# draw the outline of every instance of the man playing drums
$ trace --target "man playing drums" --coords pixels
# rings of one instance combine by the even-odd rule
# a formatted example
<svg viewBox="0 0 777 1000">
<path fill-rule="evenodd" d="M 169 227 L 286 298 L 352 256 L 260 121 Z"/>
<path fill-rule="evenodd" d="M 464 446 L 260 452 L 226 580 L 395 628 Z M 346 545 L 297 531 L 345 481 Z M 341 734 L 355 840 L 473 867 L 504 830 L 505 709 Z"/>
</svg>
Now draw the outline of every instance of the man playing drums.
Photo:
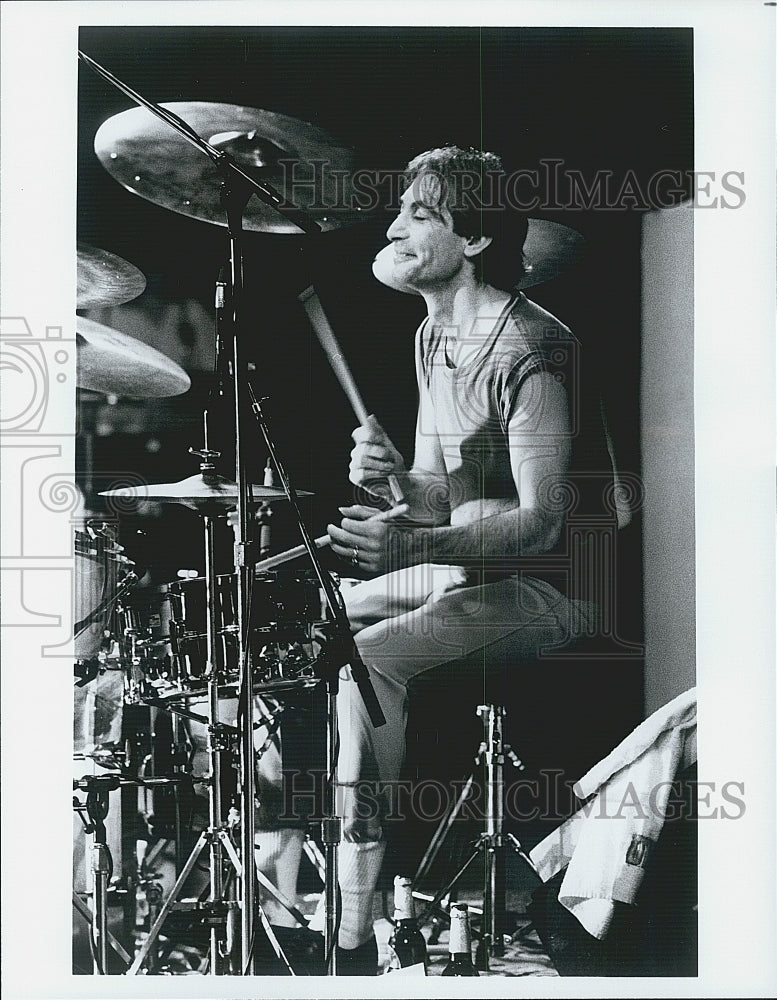
<svg viewBox="0 0 777 1000">
<path fill-rule="evenodd" d="M 408 682 L 423 672 L 470 657 L 476 670 L 508 666 L 517 673 L 545 647 L 560 645 L 595 627 L 596 605 L 576 598 L 573 571 L 558 572 L 559 556 L 566 552 L 564 499 L 573 480 L 576 402 L 568 392 L 578 380 L 560 377 L 551 352 L 573 338 L 566 326 L 514 288 L 521 278 L 526 219 L 486 203 L 485 178 L 500 176 L 503 164 L 495 154 L 447 146 L 421 154 L 410 162 L 400 210 L 386 233 L 392 245 L 376 262 L 376 274 L 384 283 L 422 295 L 428 312 L 414 339 L 419 401 L 413 464 L 408 465 L 374 417 L 355 431 L 349 479 L 361 488 L 383 495 L 388 475 L 396 476 L 408 508 L 404 518 L 376 519 L 374 509 L 357 503 L 342 509 L 342 522 L 327 526 L 334 553 L 374 577 L 344 592 L 349 621 L 388 724 L 373 729 L 355 682 L 344 676 L 339 693 L 340 750 L 338 772 L 345 825 L 339 865 L 343 907 L 338 943 L 356 972 L 374 972 L 376 952 L 372 926 L 372 897 L 386 845 L 379 815 L 359 815 L 359 784 L 396 782 L 404 759 Z"/>
</svg>

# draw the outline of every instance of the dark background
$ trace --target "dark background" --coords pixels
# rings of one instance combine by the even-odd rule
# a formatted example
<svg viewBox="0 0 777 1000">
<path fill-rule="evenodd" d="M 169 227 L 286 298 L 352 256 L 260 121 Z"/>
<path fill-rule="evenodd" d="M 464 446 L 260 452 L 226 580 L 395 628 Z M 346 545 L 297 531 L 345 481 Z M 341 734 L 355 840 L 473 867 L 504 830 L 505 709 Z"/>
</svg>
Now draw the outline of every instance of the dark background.
<svg viewBox="0 0 777 1000">
<path fill-rule="evenodd" d="M 611 170 L 614 191 L 632 170 L 642 186 L 658 170 L 693 168 L 692 34 L 690 29 L 264 28 L 82 28 L 79 47 L 150 100 L 224 102 L 268 109 L 315 123 L 355 150 L 358 166 L 398 170 L 417 152 L 448 141 L 499 151 L 508 171 L 535 167 L 541 158 L 557 158 L 592 181 L 597 170 Z M 316 254 L 303 236 L 248 233 L 245 250 L 248 328 L 252 331 L 246 354 L 255 361 L 277 439 L 295 485 L 317 493 L 303 508 L 313 534 L 319 534 L 351 495 L 346 473 L 354 419 L 295 296 L 313 280 L 364 398 L 409 461 L 416 410 L 411 338 L 423 314 L 423 301 L 380 287 L 369 270 L 392 216 L 381 211 L 359 226 L 325 234 Z M 600 381 L 623 470 L 639 474 L 640 310 L 639 210 L 624 209 L 533 213 L 577 228 L 587 239 L 587 257 L 574 271 L 528 294 L 572 327 Z M 85 65 L 79 64 L 78 239 L 119 254 L 140 268 L 148 279 L 147 296 L 172 301 L 196 298 L 211 310 L 215 276 L 227 253 L 226 229 L 175 214 L 127 192 L 104 170 L 93 151 L 94 134 L 103 121 L 133 105 Z M 129 473 L 153 483 L 179 480 L 198 471 L 186 448 L 201 444 L 200 417 L 212 380 L 206 372 L 192 372 L 193 387 L 186 395 L 145 405 L 139 433 L 112 433 L 95 439 L 92 472 L 95 493 Z M 131 508 L 120 519 L 125 542 L 141 526 L 152 546 L 136 556 L 151 563 L 156 580 L 169 579 L 180 565 L 202 568 L 199 522 L 194 513 L 174 504 L 140 518 Z M 298 542 L 289 514 L 276 505 L 273 544 L 280 549 Z M 228 455 L 232 434 L 227 422 L 213 431 L 226 456 L 221 474 L 232 477 Z M 260 477 L 267 451 L 256 440 L 254 477 Z M 79 435 L 79 478 L 84 481 L 85 438 Z M 88 506 L 104 509 L 93 494 Z"/>
</svg>

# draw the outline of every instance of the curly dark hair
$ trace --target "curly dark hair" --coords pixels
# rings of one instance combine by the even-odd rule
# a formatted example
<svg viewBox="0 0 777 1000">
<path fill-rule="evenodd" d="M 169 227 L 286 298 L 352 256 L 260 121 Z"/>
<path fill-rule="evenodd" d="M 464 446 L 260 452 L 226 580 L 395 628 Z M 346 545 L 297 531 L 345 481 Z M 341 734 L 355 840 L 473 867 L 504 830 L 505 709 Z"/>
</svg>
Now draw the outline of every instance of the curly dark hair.
<svg viewBox="0 0 777 1000">
<path fill-rule="evenodd" d="M 506 207 L 502 194 L 502 183 L 505 176 L 501 158 L 495 154 L 470 147 L 464 148 L 454 145 L 448 145 L 420 153 L 409 162 L 404 174 L 406 186 L 419 182 L 419 200 L 434 203 L 434 207 L 445 207 L 452 213 L 454 232 L 466 237 L 491 236 L 492 243 L 471 260 L 478 280 L 508 291 L 513 289 L 525 273 L 523 249 L 528 227 L 527 217 Z"/>
</svg>

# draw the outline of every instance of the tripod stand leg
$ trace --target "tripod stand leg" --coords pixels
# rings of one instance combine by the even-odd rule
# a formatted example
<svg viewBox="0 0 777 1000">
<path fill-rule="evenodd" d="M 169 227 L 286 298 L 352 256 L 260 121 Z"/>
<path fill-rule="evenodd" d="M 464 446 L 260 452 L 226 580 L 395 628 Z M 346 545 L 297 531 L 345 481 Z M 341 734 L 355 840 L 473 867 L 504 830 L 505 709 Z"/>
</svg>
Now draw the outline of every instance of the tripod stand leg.
<svg viewBox="0 0 777 1000">
<path fill-rule="evenodd" d="M 483 838 L 481 838 L 476 845 L 471 854 L 449 882 L 441 889 L 440 888 L 426 908 L 417 919 L 418 926 L 421 927 L 432 915 L 438 908 L 440 902 L 450 891 L 459 879 L 479 855 L 483 844 Z"/>
<path fill-rule="evenodd" d="M 469 796 L 474 782 L 474 773 L 470 775 L 460 794 L 447 813 L 441 820 L 419 865 L 413 881 L 415 885 L 420 885 L 423 878 L 427 873 L 440 850 L 449 831 L 459 814 L 466 800 Z"/>
<path fill-rule="evenodd" d="M 117 939 L 108 930 L 107 935 L 107 941 L 110 946 L 119 957 L 129 966 L 133 960 Z M 92 919 L 92 914 L 89 908 L 74 890 L 72 896 L 73 906 L 86 921 L 91 925 Z"/>
<path fill-rule="evenodd" d="M 285 965 L 290 975 L 296 975 L 283 950 L 261 905 L 257 900 L 256 906 L 258 911 L 260 920 L 270 943 L 276 955 Z M 219 831 L 218 837 L 225 849 L 235 869 L 238 878 L 243 878 L 243 868 L 232 843 L 223 831 Z M 242 958 L 247 971 L 249 965 L 253 964 L 253 954 L 245 954 Z M 256 867 L 254 861 L 254 873 L 257 881 L 262 881 L 263 877 Z M 303 915 L 299 913 L 303 923 L 307 923 Z M 244 969 L 244 975 L 248 973 Z M 254 950 L 250 947 L 249 951 Z"/>
<path fill-rule="evenodd" d="M 260 902 L 257 899 L 257 908 L 261 924 L 276 955 L 283 963 L 287 969 L 289 975 L 294 976 L 296 975 L 276 936 Z"/>
<path fill-rule="evenodd" d="M 204 830 L 200 835 L 190 855 L 168 897 L 161 908 L 157 917 L 146 939 L 127 972 L 126 975 L 136 975 L 144 963 L 155 941 L 184 884 L 194 867 L 202 851 L 208 842 L 208 834 Z"/>
<path fill-rule="evenodd" d="M 521 843 L 517 837 L 511 833 L 507 833 L 507 837 L 516 854 L 521 858 L 539 879 L 539 871 L 529 855 L 525 851 Z"/>
<path fill-rule="evenodd" d="M 257 870 L 257 882 L 266 889 L 274 898 L 295 920 L 300 925 L 304 927 L 308 927 L 308 920 L 296 906 L 259 870 Z"/>
<path fill-rule="evenodd" d="M 308 835 L 303 844 L 303 849 L 309 860 L 315 869 L 323 884 L 325 881 L 325 860 L 323 854 L 315 841 Z"/>
</svg>

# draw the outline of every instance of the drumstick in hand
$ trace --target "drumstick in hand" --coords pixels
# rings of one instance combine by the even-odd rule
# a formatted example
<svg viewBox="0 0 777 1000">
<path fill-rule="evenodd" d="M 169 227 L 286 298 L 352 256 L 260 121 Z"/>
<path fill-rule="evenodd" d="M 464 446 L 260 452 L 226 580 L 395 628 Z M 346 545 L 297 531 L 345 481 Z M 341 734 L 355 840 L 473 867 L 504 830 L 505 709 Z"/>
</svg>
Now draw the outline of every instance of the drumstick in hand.
<svg viewBox="0 0 777 1000">
<path fill-rule="evenodd" d="M 276 554 L 262 560 L 255 564 L 255 571 L 262 572 L 283 564 L 308 553 L 306 545 L 299 545 L 295 547 Z M 330 545 L 330 540 L 328 535 L 324 535 L 313 539 L 313 543 L 316 549 L 321 549 Z"/>
<path fill-rule="evenodd" d="M 343 355 L 313 286 L 309 286 L 298 297 L 306 312 L 333 371 L 345 393 L 360 424 L 366 427 L 369 415 L 348 365 Z M 395 504 L 401 503 L 404 498 L 396 476 L 390 473 L 388 480 Z"/>
<path fill-rule="evenodd" d="M 262 572 L 283 564 L 306 554 L 307 550 L 306 545 L 299 545 L 262 560 L 255 564 L 255 571 Z M 408 512 L 408 504 L 401 503 L 391 510 L 383 511 L 371 516 L 368 520 L 383 521 L 401 517 Z M 331 543 L 329 535 L 322 535 L 313 540 L 314 546 L 318 549 L 328 547 Z"/>
</svg>

